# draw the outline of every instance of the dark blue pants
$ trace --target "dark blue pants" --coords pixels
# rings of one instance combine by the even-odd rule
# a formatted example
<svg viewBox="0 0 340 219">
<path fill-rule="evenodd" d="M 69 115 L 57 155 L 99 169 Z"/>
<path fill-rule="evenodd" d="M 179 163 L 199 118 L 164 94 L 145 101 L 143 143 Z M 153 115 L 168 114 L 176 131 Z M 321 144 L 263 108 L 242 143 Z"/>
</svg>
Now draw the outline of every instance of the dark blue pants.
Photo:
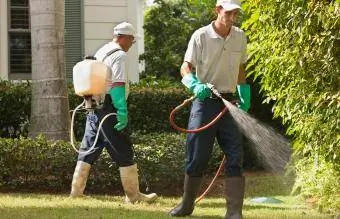
<svg viewBox="0 0 340 219">
<path fill-rule="evenodd" d="M 236 123 L 228 111 L 213 125 L 213 126 L 199 133 L 191 133 L 187 135 L 186 153 L 186 174 L 193 177 L 202 176 L 211 156 L 215 138 L 226 156 L 225 171 L 226 176 L 241 176 L 243 171 L 242 167 L 243 161 L 242 136 Z M 210 122 L 213 119 L 222 111 L 225 106 L 221 99 L 215 99 L 207 98 L 203 101 L 195 99 L 192 105 L 188 127 L 188 129 L 194 129 L 199 128 Z"/>
<path fill-rule="evenodd" d="M 134 165 L 133 156 L 133 146 L 126 128 L 119 133 L 113 126 L 117 123 L 117 119 L 115 115 L 107 117 L 107 118 L 104 122 L 100 131 L 99 137 L 96 145 L 94 148 L 94 150 L 87 154 L 78 154 L 78 161 L 83 161 L 92 165 L 96 161 L 100 155 L 103 149 L 106 148 L 110 156 L 114 162 L 116 162 L 119 167 Z M 98 128 L 100 120 L 107 114 L 116 112 L 116 110 L 113 106 L 109 95 L 106 95 L 103 109 L 97 110 L 88 113 L 87 116 L 85 132 L 81 145 L 80 150 L 82 151 L 86 151 L 93 145 Z"/>
</svg>

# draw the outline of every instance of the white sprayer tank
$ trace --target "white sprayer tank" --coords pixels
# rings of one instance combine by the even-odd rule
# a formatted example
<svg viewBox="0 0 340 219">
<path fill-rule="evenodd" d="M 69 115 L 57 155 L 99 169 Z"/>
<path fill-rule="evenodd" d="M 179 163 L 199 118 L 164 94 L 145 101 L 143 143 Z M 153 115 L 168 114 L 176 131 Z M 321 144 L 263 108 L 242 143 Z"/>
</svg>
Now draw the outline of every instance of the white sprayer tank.
<svg viewBox="0 0 340 219">
<path fill-rule="evenodd" d="M 102 62 L 97 60 L 86 59 L 82 61 L 77 63 L 73 68 L 73 81 L 74 85 L 75 93 L 80 96 L 85 96 L 100 95 L 105 93 L 107 79 L 110 73 L 110 69 Z"/>
</svg>

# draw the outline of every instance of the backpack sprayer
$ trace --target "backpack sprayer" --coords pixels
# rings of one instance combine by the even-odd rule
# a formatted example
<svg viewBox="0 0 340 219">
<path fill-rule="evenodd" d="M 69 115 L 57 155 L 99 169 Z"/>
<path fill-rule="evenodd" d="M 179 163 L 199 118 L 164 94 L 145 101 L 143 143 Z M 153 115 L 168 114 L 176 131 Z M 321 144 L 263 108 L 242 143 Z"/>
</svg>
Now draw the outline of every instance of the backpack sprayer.
<svg viewBox="0 0 340 219">
<path fill-rule="evenodd" d="M 93 103 L 93 96 L 101 96 L 105 94 L 106 90 L 106 83 L 111 71 L 109 67 L 108 67 L 102 62 L 114 52 L 120 49 L 116 49 L 111 51 L 104 57 L 103 61 L 98 61 L 95 57 L 91 56 L 87 56 L 84 60 L 77 63 L 73 68 L 73 80 L 75 93 L 79 96 L 83 97 L 84 101 L 74 109 L 72 114 L 71 121 L 71 128 L 70 132 L 71 144 L 73 148 L 77 153 L 82 154 L 87 154 L 93 150 L 97 142 L 99 135 L 99 131 L 101 128 L 103 123 L 107 117 L 117 114 L 115 113 L 109 113 L 100 121 L 97 133 L 93 145 L 86 151 L 81 151 L 76 148 L 74 142 L 74 134 L 73 130 L 74 118 L 77 110 L 81 108 L 85 109 L 88 111 L 93 111 L 94 109 L 92 105 Z"/>
<path fill-rule="evenodd" d="M 225 106 L 223 110 L 210 122 L 202 127 L 195 129 L 187 130 L 189 129 L 182 128 L 175 124 L 174 119 L 174 115 L 181 109 L 193 101 L 196 98 L 193 96 L 188 99 L 184 100 L 183 103 L 173 109 L 170 114 L 169 118 L 170 124 L 177 130 L 186 133 L 197 133 L 206 129 L 207 129 L 216 123 L 228 110 L 227 106 Z M 210 190 L 212 186 L 221 172 L 226 159 L 226 156 L 224 155 L 219 167 L 214 177 L 211 182 L 208 186 L 206 190 L 195 200 L 195 203 L 199 202 Z M 224 102 L 227 101 L 222 96 L 212 84 L 208 83 L 208 86 L 214 95 L 215 95 L 219 98 Z M 237 104 L 237 101 L 233 101 L 230 103 L 234 104 Z"/>
</svg>

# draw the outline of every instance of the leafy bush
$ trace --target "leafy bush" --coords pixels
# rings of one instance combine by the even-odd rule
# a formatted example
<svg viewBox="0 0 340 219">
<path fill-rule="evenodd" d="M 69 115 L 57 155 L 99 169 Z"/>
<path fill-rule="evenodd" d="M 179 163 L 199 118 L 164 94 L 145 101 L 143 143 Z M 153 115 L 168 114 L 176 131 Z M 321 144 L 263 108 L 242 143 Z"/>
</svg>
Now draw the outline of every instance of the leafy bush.
<svg viewBox="0 0 340 219">
<path fill-rule="evenodd" d="M 155 132 L 174 132 L 168 121 L 170 111 L 190 96 L 189 92 L 177 82 L 169 80 L 159 80 L 145 79 L 139 84 L 131 86 L 131 90 L 128 103 L 129 111 L 129 117 L 131 121 L 132 131 L 140 131 L 144 133 Z M 1 108 L 0 121 L 0 137 L 17 137 L 22 136 L 27 137 L 29 124 L 31 99 L 31 88 L 28 82 L 18 84 L 3 81 L 0 85 L 0 101 L 6 106 Z M 74 129 L 77 140 L 83 136 L 86 116 L 83 111 L 78 111 L 74 125 Z M 73 86 L 70 84 L 68 90 L 70 109 L 75 109 L 77 105 L 81 104 L 84 99 L 74 94 Z M 176 115 L 176 122 L 181 125 L 185 126 L 188 116 L 188 107 Z"/>
<path fill-rule="evenodd" d="M 158 77 L 165 75 L 179 78 L 180 76 L 179 70 L 182 63 L 187 44 L 194 30 L 204 25 L 209 24 L 213 17 L 213 9 L 215 4 L 215 0 L 197 0 L 183 1 L 185 0 L 174 1 L 156 0 L 154 6 L 148 9 L 144 14 L 145 53 L 140 56 L 140 60 L 145 61 L 145 75 L 154 75 Z"/>
<path fill-rule="evenodd" d="M 140 84 L 132 85 L 129 102 L 129 112 L 132 125 L 131 129 L 133 133 L 132 137 L 135 144 L 138 163 L 143 166 L 142 170 L 149 180 L 151 184 L 165 185 L 163 180 L 170 178 L 166 175 L 170 169 L 161 169 L 166 167 L 168 162 L 172 163 L 171 170 L 174 178 L 172 182 L 182 183 L 182 179 L 178 174 L 183 174 L 184 156 L 184 135 L 177 133 L 170 125 L 168 119 L 170 111 L 190 95 L 186 89 L 178 82 L 170 80 L 162 80 L 149 77 L 142 80 Z M 21 139 L 2 139 L 0 145 L 0 162 L 3 172 L 0 176 L 0 184 L 12 188 L 26 188 L 31 189 L 35 188 L 52 190 L 53 186 L 58 190 L 64 187 L 68 188 L 77 156 L 73 152 L 69 143 L 59 142 L 52 143 L 43 138 L 31 139 L 19 138 Z M 116 186 L 119 181 L 119 175 L 114 165 L 112 166 L 110 158 L 105 152 L 97 162 L 93 170 L 93 176 L 89 182 L 89 188 L 95 190 L 101 185 Z M 249 146 L 245 145 L 245 170 L 261 168 Z M 81 112 L 77 114 L 74 128 L 77 140 L 81 140 L 84 131 L 85 119 L 85 114 Z M 214 155 L 207 171 L 210 175 L 215 172 L 221 159 L 220 149 L 216 146 Z M 176 114 L 176 124 L 186 128 L 190 105 Z M 69 86 L 69 94 L 70 108 L 73 109 L 82 102 L 82 98 L 74 94 L 72 86 Z M 30 93 L 29 84 L 22 84 L 23 87 L 27 87 L 24 100 L 20 105 L 24 108 L 30 106 Z M 8 82 L 6 90 L 14 89 L 14 85 Z M 4 114 L 11 112 L 12 105 L 8 105 Z M 11 91 L 7 98 L 12 98 L 16 95 Z M 161 166 L 160 172 L 155 174 L 153 172 Z M 41 165 L 43 172 L 39 173 Z M 151 170 L 143 171 L 145 168 Z M 37 175 L 36 179 L 32 175 Z M 63 175 L 58 177 L 59 173 Z"/>
<path fill-rule="evenodd" d="M 0 113 L 0 137 L 17 137 L 21 135 L 27 136 L 27 129 L 31 107 L 30 102 L 31 98 L 30 94 L 31 92 L 31 88 L 29 83 L 13 83 L 6 81 L 0 81 L 0 100 L 1 104 Z"/>
<path fill-rule="evenodd" d="M 157 132 L 176 132 L 169 123 L 169 115 L 172 110 L 186 99 L 190 97 L 190 95 L 186 89 L 182 86 L 176 86 L 164 88 L 157 86 L 153 85 L 148 87 L 138 87 L 132 88 L 132 92 L 130 93 L 128 102 L 129 114 L 129 118 L 131 119 L 132 129 L 134 131 L 140 131 L 144 133 Z M 182 127 L 186 127 L 186 122 L 188 119 L 189 111 L 189 107 L 184 108 L 176 114 L 176 123 Z"/>
<path fill-rule="evenodd" d="M 34 139 L 27 138 L 7 139 L 0 139 L 0 189 L 30 190 L 68 192 L 70 188 L 73 173 L 76 162 L 76 154 L 69 143 L 61 141 L 52 142 L 41 136 Z M 174 134 L 140 134 L 136 133 L 132 135 L 132 139 L 135 145 L 135 157 L 140 170 L 140 176 L 141 184 L 145 185 L 145 179 L 152 186 L 153 190 L 161 192 L 170 186 L 174 187 L 178 186 L 182 183 L 184 174 L 184 151 L 185 139 L 184 135 Z M 92 167 L 87 186 L 87 190 L 92 192 L 117 191 L 120 186 L 120 179 L 118 169 L 109 156 L 106 150 Z M 209 167 L 207 171 L 208 174 L 213 174 L 216 170 L 221 158 L 220 150 L 215 150 Z"/>
<path fill-rule="evenodd" d="M 275 101 L 274 108 L 274 115 L 282 118 L 284 123 L 288 126 L 288 134 L 295 136 L 294 150 L 294 163 L 296 168 L 297 180 L 295 187 L 299 189 L 303 195 L 320 198 L 318 204 L 325 211 L 339 210 L 339 193 L 340 187 L 339 183 L 340 179 L 339 165 L 340 147 L 339 129 L 340 119 L 340 97 L 339 86 L 340 64 L 339 60 L 340 52 L 340 14 L 339 1 L 314 0 L 308 1 L 295 0 L 291 1 L 268 1 L 253 0 L 244 2 L 244 7 L 246 14 L 246 19 L 242 26 L 246 30 L 250 40 L 249 48 L 250 60 L 248 69 L 255 79 L 259 80 L 263 91 L 267 97 L 266 102 Z"/>
<path fill-rule="evenodd" d="M 6 139 L 0 139 L 0 159 L 1 173 L 0 184 L 2 187 L 16 189 L 23 188 L 27 189 L 38 188 L 44 189 L 49 188 L 61 188 L 67 186 L 69 187 L 69 182 L 71 178 L 74 165 L 74 154 L 69 144 L 64 142 L 48 142 L 44 137 L 39 137 L 35 139 L 24 138 Z"/>
</svg>

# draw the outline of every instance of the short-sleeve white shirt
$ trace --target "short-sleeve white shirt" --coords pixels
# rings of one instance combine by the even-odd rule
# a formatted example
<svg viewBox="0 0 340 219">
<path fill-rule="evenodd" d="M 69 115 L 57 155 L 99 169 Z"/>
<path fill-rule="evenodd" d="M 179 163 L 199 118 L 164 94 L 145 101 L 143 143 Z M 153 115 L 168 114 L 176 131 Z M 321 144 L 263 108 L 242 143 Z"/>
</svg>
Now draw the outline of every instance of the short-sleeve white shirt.
<svg viewBox="0 0 340 219">
<path fill-rule="evenodd" d="M 113 83 L 120 82 L 124 82 L 126 87 L 126 98 L 128 97 L 129 91 L 129 86 L 128 75 L 126 71 L 126 61 L 127 55 L 117 43 L 110 41 L 112 42 L 109 42 L 103 46 L 97 51 L 95 55 L 96 59 L 102 61 L 105 57 L 104 64 L 106 64 L 111 70 L 111 77 L 108 78 L 107 85 L 106 94 L 112 87 Z M 105 56 L 111 51 L 115 49 L 119 49 L 121 50 L 115 52 L 108 57 L 106 59 Z"/>
<path fill-rule="evenodd" d="M 213 84 L 219 92 L 224 93 L 235 92 L 238 79 L 240 65 L 246 62 L 247 58 L 246 49 L 247 51 L 246 42 L 246 37 L 243 31 L 239 28 L 232 26 L 230 33 L 226 38 L 223 38 L 216 33 L 211 23 L 195 31 L 190 40 L 185 54 L 184 61 L 191 63 L 195 67 L 196 75 L 201 82 Z"/>
</svg>

